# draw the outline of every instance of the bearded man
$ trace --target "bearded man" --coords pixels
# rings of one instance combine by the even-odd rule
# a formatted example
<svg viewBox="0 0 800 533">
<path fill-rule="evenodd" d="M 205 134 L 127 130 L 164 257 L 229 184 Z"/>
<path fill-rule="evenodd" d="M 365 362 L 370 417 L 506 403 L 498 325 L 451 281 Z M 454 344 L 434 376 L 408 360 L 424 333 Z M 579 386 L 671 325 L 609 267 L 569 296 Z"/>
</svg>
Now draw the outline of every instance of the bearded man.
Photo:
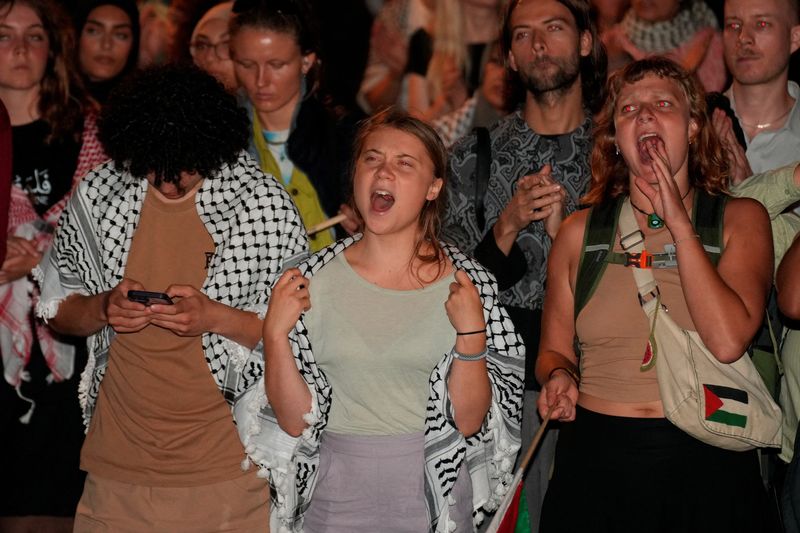
<svg viewBox="0 0 800 533">
<path fill-rule="evenodd" d="M 522 450 L 526 449 L 539 425 L 535 402 L 540 389 L 534 376 L 545 284 L 547 255 L 563 218 L 575 210 L 590 181 L 590 165 L 592 112 L 602 104 L 607 60 L 590 15 L 588 2 L 581 0 L 513 0 L 508 7 L 502 31 L 502 43 L 508 66 L 526 89 L 523 107 L 489 128 L 488 141 L 479 141 L 477 132 L 466 136 L 451 151 L 448 208 L 443 227 L 445 239 L 470 252 L 496 275 L 501 292 L 500 298 L 526 344 L 526 390 L 523 409 Z M 546 488 L 555 447 L 555 432 L 550 430 L 528 472 L 525 484 L 530 515 L 537 522 Z"/>
</svg>

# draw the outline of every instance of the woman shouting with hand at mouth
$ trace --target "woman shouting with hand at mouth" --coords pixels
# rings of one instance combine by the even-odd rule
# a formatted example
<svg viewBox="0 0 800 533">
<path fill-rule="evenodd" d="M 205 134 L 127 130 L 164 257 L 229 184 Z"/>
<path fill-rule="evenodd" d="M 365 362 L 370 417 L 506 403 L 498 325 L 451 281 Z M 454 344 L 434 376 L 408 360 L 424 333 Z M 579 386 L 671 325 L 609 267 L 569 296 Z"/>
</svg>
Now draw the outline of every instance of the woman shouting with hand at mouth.
<svg viewBox="0 0 800 533">
<path fill-rule="evenodd" d="M 272 523 L 309 532 L 440 531 L 472 531 L 473 511 L 495 508 L 519 446 L 519 426 L 524 350 L 505 311 L 497 304 L 495 279 L 477 263 L 437 238 L 445 184 L 446 152 L 436 133 L 426 123 L 389 109 L 364 122 L 357 137 L 353 168 L 353 206 L 364 222 L 364 233 L 334 244 L 283 275 L 273 289 L 264 327 L 267 405 L 262 414 L 277 421 L 274 435 L 253 436 L 254 460 L 270 470 L 272 484 L 278 489 Z"/>
<path fill-rule="evenodd" d="M 720 363 L 731 363 L 741 358 L 761 322 L 772 273 L 772 253 L 768 214 L 756 201 L 727 198 L 728 164 L 707 114 L 702 89 L 691 75 L 666 58 L 653 58 L 631 63 L 609 79 L 609 94 L 595 127 L 592 160 L 593 184 L 587 198 L 593 209 L 577 212 L 565 221 L 551 250 L 540 349 L 535 375 L 543 386 L 538 408 L 543 415 L 554 406 L 553 417 L 562 420 L 554 471 L 542 511 L 540 532 L 696 532 L 743 533 L 766 530 L 765 501 L 756 451 L 737 452 L 711 446 L 685 433 L 666 419 L 654 359 L 673 346 L 657 351 L 634 277 L 636 267 L 652 271 L 662 306 L 680 328 L 697 332 L 703 344 Z M 582 281 L 595 243 L 592 238 L 603 226 L 599 219 L 608 220 L 610 251 L 590 290 Z M 694 217 L 709 212 L 720 232 L 714 259 L 706 252 Z M 645 252 L 630 253 L 635 241 L 643 243 Z M 579 362 L 573 348 L 576 336 L 581 353 Z"/>
</svg>

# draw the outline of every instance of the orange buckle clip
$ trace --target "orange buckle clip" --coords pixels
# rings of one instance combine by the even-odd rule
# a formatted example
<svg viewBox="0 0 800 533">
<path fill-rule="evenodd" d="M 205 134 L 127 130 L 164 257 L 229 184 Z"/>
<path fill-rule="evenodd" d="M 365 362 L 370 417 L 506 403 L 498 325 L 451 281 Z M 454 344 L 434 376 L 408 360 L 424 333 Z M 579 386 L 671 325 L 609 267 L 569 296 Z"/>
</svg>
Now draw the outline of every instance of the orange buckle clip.
<svg viewBox="0 0 800 533">
<path fill-rule="evenodd" d="M 648 253 L 645 249 L 640 253 L 627 253 L 625 266 L 633 266 L 637 268 L 652 268 L 653 255 Z"/>
</svg>

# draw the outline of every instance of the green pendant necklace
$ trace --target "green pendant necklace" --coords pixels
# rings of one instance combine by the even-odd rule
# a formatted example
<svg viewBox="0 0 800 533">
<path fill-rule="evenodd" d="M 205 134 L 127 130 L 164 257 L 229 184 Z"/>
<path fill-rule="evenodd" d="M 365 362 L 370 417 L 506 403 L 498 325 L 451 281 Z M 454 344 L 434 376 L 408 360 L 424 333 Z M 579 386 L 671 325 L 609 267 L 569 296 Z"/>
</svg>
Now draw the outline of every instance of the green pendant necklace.
<svg viewBox="0 0 800 533">
<path fill-rule="evenodd" d="M 660 229 L 665 227 L 665 221 L 654 212 L 653 213 L 649 213 L 643 210 L 637 206 L 631 201 L 631 205 L 638 211 L 647 217 L 647 224 L 648 228 L 653 229 Z M 692 189 L 691 190 L 691 186 L 687 191 L 682 197 L 681 200 L 684 200 Z"/>
</svg>

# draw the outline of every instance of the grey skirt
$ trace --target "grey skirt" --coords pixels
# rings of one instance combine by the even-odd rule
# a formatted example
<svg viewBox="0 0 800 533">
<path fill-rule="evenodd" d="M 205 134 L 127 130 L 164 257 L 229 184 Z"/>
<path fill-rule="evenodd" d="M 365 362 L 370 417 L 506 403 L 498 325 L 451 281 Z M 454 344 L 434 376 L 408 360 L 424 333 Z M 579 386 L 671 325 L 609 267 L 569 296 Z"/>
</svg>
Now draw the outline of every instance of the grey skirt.
<svg viewBox="0 0 800 533">
<path fill-rule="evenodd" d="M 360 436 L 336 434 L 325 432 L 321 438 L 319 475 L 309 508 L 305 516 L 304 529 L 305 533 L 374 533 L 378 532 L 397 533 L 426 533 L 430 528 L 424 494 L 424 437 L 422 432 L 395 436 Z M 468 471 L 464 462 L 451 494 L 457 503 L 450 510 L 450 518 L 456 522 L 458 532 L 472 532 L 472 487 Z"/>
</svg>

